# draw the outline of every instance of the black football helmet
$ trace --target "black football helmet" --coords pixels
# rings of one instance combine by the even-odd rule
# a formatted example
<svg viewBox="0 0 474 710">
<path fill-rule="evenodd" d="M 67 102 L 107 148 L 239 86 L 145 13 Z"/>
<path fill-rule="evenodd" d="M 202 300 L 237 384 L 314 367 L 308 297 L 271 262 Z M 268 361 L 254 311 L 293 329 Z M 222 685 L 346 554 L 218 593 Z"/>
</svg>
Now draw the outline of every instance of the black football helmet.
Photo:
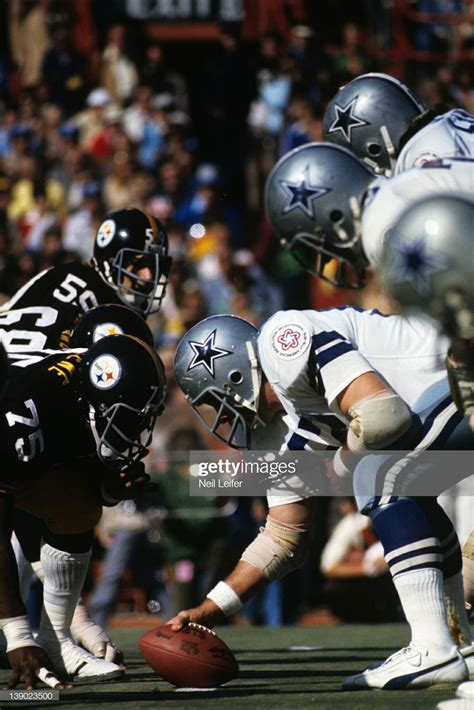
<svg viewBox="0 0 474 710">
<path fill-rule="evenodd" d="M 308 272 L 339 287 L 358 288 L 364 286 L 367 261 L 363 253 L 360 240 L 360 215 L 363 198 L 375 175 L 371 169 L 348 149 L 322 141 L 303 145 L 285 154 L 276 164 L 267 178 L 265 193 L 265 205 L 267 216 L 281 243 Z"/>
<path fill-rule="evenodd" d="M 122 302 L 145 317 L 159 309 L 164 296 L 172 261 L 168 254 L 168 239 L 163 226 L 159 220 L 144 210 L 133 208 L 115 211 L 109 214 L 99 227 L 95 240 L 92 264 L 101 276 L 117 293 Z"/>
<path fill-rule="evenodd" d="M 143 341 L 153 348 L 154 342 L 152 332 L 142 317 L 128 307 L 117 304 L 107 304 L 94 307 L 84 314 L 74 326 L 69 343 L 69 348 L 88 348 L 103 337 L 122 334 L 131 335 Z"/>
<path fill-rule="evenodd" d="M 399 150 L 400 140 L 414 119 L 422 114 L 426 109 L 421 100 L 400 80 L 387 74 L 379 73 L 369 73 L 360 76 L 343 86 L 327 106 L 323 119 L 323 132 L 326 140 L 350 149 L 361 159 L 372 167 L 376 172 L 388 175 L 392 173 Z"/>
<path fill-rule="evenodd" d="M 162 412 L 166 389 L 166 381 L 163 363 L 153 349 L 141 340 L 129 335 L 113 335 L 104 337 L 92 344 L 82 358 L 77 374 L 77 391 L 86 408 L 86 416 L 91 428 L 96 444 L 97 455 L 105 464 L 122 470 L 147 455 L 156 418 Z"/>
</svg>

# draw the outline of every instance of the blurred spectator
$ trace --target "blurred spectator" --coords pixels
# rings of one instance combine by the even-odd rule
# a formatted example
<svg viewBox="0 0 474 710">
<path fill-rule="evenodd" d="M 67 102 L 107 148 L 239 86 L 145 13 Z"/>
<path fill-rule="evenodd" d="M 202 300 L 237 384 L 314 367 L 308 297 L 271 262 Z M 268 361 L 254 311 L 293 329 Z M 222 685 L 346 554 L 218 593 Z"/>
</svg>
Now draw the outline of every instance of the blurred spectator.
<svg viewBox="0 0 474 710">
<path fill-rule="evenodd" d="M 173 100 L 177 108 L 185 112 L 188 110 L 188 100 L 186 82 L 180 74 L 166 68 L 164 60 L 162 47 L 155 42 L 151 42 L 146 49 L 144 61 L 139 65 L 139 79 L 141 84 L 149 88 L 150 92 L 154 94 L 158 94 L 167 93 L 173 95 Z"/>
<path fill-rule="evenodd" d="M 225 508 L 218 498 L 195 496 L 189 496 L 189 478 L 190 474 L 189 451 L 202 449 L 204 445 L 193 428 L 189 430 L 180 428 L 169 439 L 167 449 L 168 464 L 165 472 L 155 477 L 154 482 L 159 486 L 158 499 L 167 512 L 160 527 L 171 606 L 171 615 L 175 615 L 180 610 L 193 607 L 207 590 L 220 580 L 217 571 L 221 563 L 221 559 L 227 528 L 226 518 L 235 508 L 231 505 Z"/>
<path fill-rule="evenodd" d="M 25 214 L 22 221 L 22 237 L 25 247 L 32 252 L 40 252 L 43 248 L 43 239 L 45 234 L 56 222 L 56 215 L 51 209 L 48 200 L 45 184 L 40 182 L 34 185 L 34 204 L 33 209 Z"/>
<path fill-rule="evenodd" d="M 39 257 L 38 268 L 44 270 L 65 263 L 74 259 L 76 255 L 64 249 L 62 235 L 62 229 L 58 224 L 54 224 L 44 232 L 43 238 L 42 249 Z"/>
<path fill-rule="evenodd" d="M 111 103 L 111 98 L 110 93 L 105 89 L 100 87 L 91 91 L 86 100 L 87 108 L 74 117 L 74 124 L 78 126 L 79 130 L 79 143 L 82 148 L 93 155 L 93 148 L 94 140 L 106 129 L 106 115 L 105 110 Z"/>
<path fill-rule="evenodd" d="M 232 247 L 237 248 L 242 245 L 242 232 L 240 218 L 236 209 L 228 203 L 219 189 L 221 185 L 221 177 L 216 166 L 209 163 L 203 163 L 197 167 L 194 177 L 194 191 L 184 201 L 177 205 L 175 216 L 177 220 L 190 230 L 194 224 L 201 225 L 211 219 L 219 219 L 225 222 L 230 232 Z"/>
<path fill-rule="evenodd" d="M 20 71 L 22 87 L 27 88 L 37 85 L 41 81 L 43 59 L 49 47 L 48 21 L 48 10 L 49 0 L 35 0 L 26 3 L 21 0 L 10 0 L 10 39 L 12 56 Z"/>
<path fill-rule="evenodd" d="M 280 151 L 281 155 L 299 146 L 312 141 L 320 141 L 323 139 L 322 128 L 322 116 L 320 112 L 316 110 L 309 100 L 304 97 L 295 97 L 291 102 L 288 111 L 290 122 L 283 132 Z"/>
<path fill-rule="evenodd" d="M 321 559 L 321 569 L 327 578 L 326 593 L 327 602 L 332 612 L 344 622 L 379 622 L 396 620 L 396 593 L 384 557 L 383 548 L 371 528 L 370 519 L 360 514 L 353 499 L 336 499 L 341 517 L 322 552 Z"/>
<path fill-rule="evenodd" d="M 160 583 L 159 572 L 160 559 L 154 536 L 147 534 L 151 526 L 150 518 L 146 511 L 139 511 L 133 501 L 126 501 L 112 508 L 104 508 L 103 515 L 96 533 L 101 544 L 105 551 L 101 570 L 96 584 L 88 600 L 88 610 L 93 620 L 103 628 L 107 626 L 109 619 L 115 608 L 120 589 L 121 580 L 126 570 L 130 571 L 136 584 L 145 591 L 145 597 L 150 603 L 150 610 L 156 610 L 156 601 L 159 594 Z"/>
<path fill-rule="evenodd" d="M 145 126 L 150 114 L 150 100 L 152 92 L 149 86 L 143 84 L 138 86 L 135 92 L 133 100 L 131 104 L 123 113 L 122 124 L 127 136 L 135 143 L 140 143 L 144 137 Z"/>
<path fill-rule="evenodd" d="M 86 63 L 84 59 L 73 47 L 70 27 L 61 23 L 52 26 L 50 32 L 50 39 L 51 47 L 44 57 L 42 68 L 42 81 L 46 87 L 50 100 L 63 108 L 68 116 L 77 111 L 82 107 L 86 87 L 85 81 Z"/>
<path fill-rule="evenodd" d="M 375 63 L 372 57 L 368 55 L 365 49 L 364 44 L 361 27 L 353 22 L 347 22 L 342 25 L 341 40 L 341 45 L 336 51 L 333 57 L 333 68 L 336 76 L 339 83 L 347 83 L 357 76 L 366 73 L 375 69 Z"/>
<path fill-rule="evenodd" d="M 104 210 L 101 199 L 102 193 L 100 183 L 94 181 L 90 181 L 83 184 L 82 201 L 78 207 L 66 220 L 64 226 L 64 248 L 68 251 L 73 252 L 86 262 L 92 258 L 95 235 L 97 230 L 104 216 Z"/>
<path fill-rule="evenodd" d="M 117 103 L 122 104 L 130 100 L 138 82 L 138 76 L 136 68 L 132 61 L 128 57 L 125 49 L 127 32 L 125 27 L 121 25 L 115 25 L 109 29 L 107 36 L 107 42 L 102 55 L 101 74 L 101 83 L 108 91 L 112 97 Z"/>
</svg>

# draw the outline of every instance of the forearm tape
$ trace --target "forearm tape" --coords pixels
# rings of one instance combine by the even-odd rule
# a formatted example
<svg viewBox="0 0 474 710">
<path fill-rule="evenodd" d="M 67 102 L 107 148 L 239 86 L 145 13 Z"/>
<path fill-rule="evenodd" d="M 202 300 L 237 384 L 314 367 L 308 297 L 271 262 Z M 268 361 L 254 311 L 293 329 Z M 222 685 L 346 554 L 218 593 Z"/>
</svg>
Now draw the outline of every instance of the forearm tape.
<svg viewBox="0 0 474 710">
<path fill-rule="evenodd" d="M 283 524 L 268 516 L 265 527 L 261 528 L 259 534 L 247 548 L 242 555 L 241 560 L 261 570 L 265 578 L 269 581 L 279 580 L 300 566 L 304 562 L 309 550 L 314 532 L 312 524 L 309 528 L 304 524 L 293 525 Z"/>
</svg>

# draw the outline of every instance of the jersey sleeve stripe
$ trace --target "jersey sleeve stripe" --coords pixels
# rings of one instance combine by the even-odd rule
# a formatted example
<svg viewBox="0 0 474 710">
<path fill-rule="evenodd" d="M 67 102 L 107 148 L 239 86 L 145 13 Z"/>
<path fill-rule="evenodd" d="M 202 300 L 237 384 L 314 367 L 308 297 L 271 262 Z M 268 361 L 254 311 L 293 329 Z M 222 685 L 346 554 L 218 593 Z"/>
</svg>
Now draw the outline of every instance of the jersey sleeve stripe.
<svg viewBox="0 0 474 710">
<path fill-rule="evenodd" d="M 320 353 L 314 352 L 315 359 L 318 367 L 320 371 L 324 366 L 333 361 L 339 357 L 347 353 L 355 350 L 352 344 L 346 341 L 338 343 Z"/>
</svg>

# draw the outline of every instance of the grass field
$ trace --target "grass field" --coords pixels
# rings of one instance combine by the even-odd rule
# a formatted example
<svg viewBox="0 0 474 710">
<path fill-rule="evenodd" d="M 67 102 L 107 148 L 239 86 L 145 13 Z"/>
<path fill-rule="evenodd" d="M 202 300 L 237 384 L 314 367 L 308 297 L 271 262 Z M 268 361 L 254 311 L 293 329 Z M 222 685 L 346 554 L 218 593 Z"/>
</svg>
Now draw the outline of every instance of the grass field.
<svg viewBox="0 0 474 710">
<path fill-rule="evenodd" d="M 166 709 L 197 708 L 237 710 L 242 707 L 265 708 L 304 708 L 361 710 L 367 708 L 399 709 L 404 706 L 408 710 L 412 708 L 435 708 L 438 701 L 454 696 L 454 690 L 371 691 L 340 692 L 340 683 L 345 676 L 385 657 L 408 642 L 406 624 L 376 626 L 286 627 L 280 629 L 270 628 L 226 627 L 217 630 L 234 652 L 240 664 L 240 675 L 236 680 L 215 691 L 187 693 L 177 692 L 166 682 L 158 680 L 157 676 L 143 661 L 137 649 L 137 641 L 143 629 L 114 629 L 114 638 L 126 653 L 128 668 L 125 681 L 79 686 L 67 691 L 62 691 L 60 703 L 46 704 L 21 703 L 25 707 L 69 707 L 75 710 L 107 708 L 115 710 L 149 708 Z M 3 685 L 9 674 L 2 670 L 0 680 Z M 3 708 L 12 707 L 13 703 L 2 704 Z M 295 650 L 299 646 L 309 650 Z"/>
</svg>

